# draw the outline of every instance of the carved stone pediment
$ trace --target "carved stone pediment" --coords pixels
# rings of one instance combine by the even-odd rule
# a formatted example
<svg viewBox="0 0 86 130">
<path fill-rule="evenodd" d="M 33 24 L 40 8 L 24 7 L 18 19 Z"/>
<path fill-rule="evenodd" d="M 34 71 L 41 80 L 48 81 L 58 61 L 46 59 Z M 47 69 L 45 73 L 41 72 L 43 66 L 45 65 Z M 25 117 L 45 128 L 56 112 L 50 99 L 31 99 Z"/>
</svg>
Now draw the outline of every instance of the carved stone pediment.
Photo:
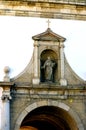
<svg viewBox="0 0 86 130">
<path fill-rule="evenodd" d="M 38 40 L 43 41 L 41 40 L 46 41 L 57 41 L 64 42 L 66 39 L 63 37 L 55 33 L 54 33 L 49 27 L 46 31 L 40 34 L 36 35 L 32 37 L 34 41 L 35 40 Z"/>
</svg>

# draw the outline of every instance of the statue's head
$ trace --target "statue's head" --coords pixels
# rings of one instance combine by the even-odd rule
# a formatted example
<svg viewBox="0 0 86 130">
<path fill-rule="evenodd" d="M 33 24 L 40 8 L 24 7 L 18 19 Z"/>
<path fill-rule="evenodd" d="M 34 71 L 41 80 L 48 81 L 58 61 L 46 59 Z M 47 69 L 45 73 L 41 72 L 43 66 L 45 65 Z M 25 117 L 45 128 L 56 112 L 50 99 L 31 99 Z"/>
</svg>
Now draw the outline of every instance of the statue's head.
<svg viewBox="0 0 86 130">
<path fill-rule="evenodd" d="M 48 57 L 47 59 L 50 60 L 52 58 Z"/>
</svg>

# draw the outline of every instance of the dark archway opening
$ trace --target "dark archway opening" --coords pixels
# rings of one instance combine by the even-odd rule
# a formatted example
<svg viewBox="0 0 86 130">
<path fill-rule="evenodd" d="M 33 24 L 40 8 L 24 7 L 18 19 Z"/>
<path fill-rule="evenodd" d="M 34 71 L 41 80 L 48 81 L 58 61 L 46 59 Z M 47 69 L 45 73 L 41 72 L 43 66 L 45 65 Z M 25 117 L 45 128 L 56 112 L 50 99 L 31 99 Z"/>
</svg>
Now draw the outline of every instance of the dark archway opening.
<svg viewBox="0 0 86 130">
<path fill-rule="evenodd" d="M 41 107 L 37 108 L 29 113 L 24 119 L 22 122 L 20 129 L 21 128 L 25 126 L 30 126 L 37 129 L 38 130 L 78 130 L 76 123 L 72 117 L 64 110 L 60 108 L 51 106 L 43 106 L 45 107 Z M 28 130 L 30 130 L 29 127 Z M 26 130 L 28 129 L 23 129 Z"/>
</svg>

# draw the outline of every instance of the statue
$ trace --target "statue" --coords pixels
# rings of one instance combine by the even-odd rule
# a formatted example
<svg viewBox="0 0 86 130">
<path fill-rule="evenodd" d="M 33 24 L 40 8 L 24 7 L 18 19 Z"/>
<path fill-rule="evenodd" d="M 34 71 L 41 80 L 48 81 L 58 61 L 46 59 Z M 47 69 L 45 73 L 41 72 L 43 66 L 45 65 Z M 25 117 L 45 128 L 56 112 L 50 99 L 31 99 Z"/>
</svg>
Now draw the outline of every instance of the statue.
<svg viewBox="0 0 86 130">
<path fill-rule="evenodd" d="M 41 68 L 42 69 L 44 69 L 44 73 L 45 81 L 53 81 L 53 69 L 55 65 L 55 63 L 50 59 L 52 58 L 48 57 L 44 64 Z"/>
</svg>

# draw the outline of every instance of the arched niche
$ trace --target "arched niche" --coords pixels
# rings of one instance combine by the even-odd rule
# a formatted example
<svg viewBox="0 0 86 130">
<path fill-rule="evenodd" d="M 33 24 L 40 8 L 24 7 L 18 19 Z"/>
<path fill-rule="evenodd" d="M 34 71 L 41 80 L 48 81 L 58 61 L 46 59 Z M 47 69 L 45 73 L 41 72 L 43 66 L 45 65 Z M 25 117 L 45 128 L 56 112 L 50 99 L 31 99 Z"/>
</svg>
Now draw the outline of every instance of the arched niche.
<svg viewBox="0 0 86 130">
<path fill-rule="evenodd" d="M 42 68 L 45 64 L 45 62 L 46 62 L 49 57 L 53 65 L 52 70 L 52 79 L 49 81 L 52 81 L 52 83 L 56 82 L 56 81 L 58 78 L 58 68 L 57 70 L 58 62 L 58 56 L 56 52 L 50 49 L 47 49 L 43 51 L 42 52 L 40 56 L 40 81 L 43 82 L 47 82 L 45 76 L 45 68 L 42 69 Z"/>
</svg>

